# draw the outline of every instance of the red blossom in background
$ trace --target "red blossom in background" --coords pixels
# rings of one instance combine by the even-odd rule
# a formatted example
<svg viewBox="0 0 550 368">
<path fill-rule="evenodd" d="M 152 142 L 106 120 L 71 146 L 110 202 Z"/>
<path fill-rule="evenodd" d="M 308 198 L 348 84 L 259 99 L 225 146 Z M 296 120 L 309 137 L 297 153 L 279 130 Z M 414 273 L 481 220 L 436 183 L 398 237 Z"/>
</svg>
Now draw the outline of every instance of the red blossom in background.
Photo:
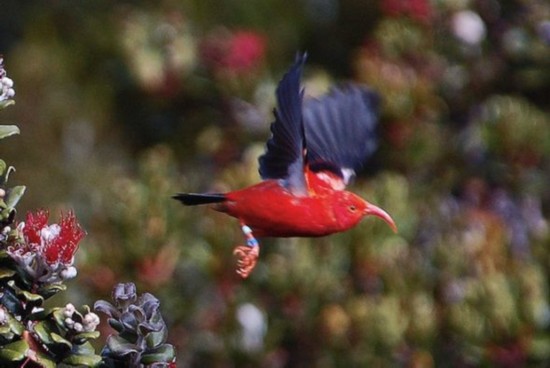
<svg viewBox="0 0 550 368">
<path fill-rule="evenodd" d="M 257 66 L 263 57 L 265 52 L 265 39 L 258 34 L 250 31 L 238 31 L 232 35 L 232 36 L 228 52 L 225 58 L 225 64 L 227 68 L 237 71 L 245 71 L 253 68 Z"/>
<path fill-rule="evenodd" d="M 420 22 L 429 22 L 433 15 L 433 10 L 429 0 L 385 0 L 380 2 L 380 8 L 385 15 L 392 17 L 403 15 L 409 17 Z"/>
<path fill-rule="evenodd" d="M 216 30 L 206 37 L 201 44 L 201 57 L 207 66 L 217 72 L 241 73 L 251 71 L 259 66 L 264 57 L 266 49 L 266 42 L 265 37 L 253 31 L 242 30 L 233 32 L 222 30 Z"/>
<path fill-rule="evenodd" d="M 179 258 L 179 251 L 176 247 L 168 245 L 161 248 L 156 255 L 144 258 L 138 262 L 137 266 L 139 270 L 138 276 L 141 281 L 150 286 L 158 287 L 169 282 L 173 279 L 173 274 Z"/>
</svg>

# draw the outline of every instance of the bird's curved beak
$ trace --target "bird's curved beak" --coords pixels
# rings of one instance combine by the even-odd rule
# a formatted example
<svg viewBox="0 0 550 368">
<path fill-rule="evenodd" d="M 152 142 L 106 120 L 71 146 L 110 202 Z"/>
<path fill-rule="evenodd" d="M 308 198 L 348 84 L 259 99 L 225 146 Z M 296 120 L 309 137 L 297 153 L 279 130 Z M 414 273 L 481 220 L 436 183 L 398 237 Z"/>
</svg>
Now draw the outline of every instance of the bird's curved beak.
<svg viewBox="0 0 550 368">
<path fill-rule="evenodd" d="M 397 233 L 397 227 L 394 221 L 390 215 L 387 212 L 380 208 L 374 205 L 367 202 L 367 205 L 364 211 L 365 215 L 372 215 L 378 217 L 387 223 L 393 231 L 395 233 Z"/>
</svg>

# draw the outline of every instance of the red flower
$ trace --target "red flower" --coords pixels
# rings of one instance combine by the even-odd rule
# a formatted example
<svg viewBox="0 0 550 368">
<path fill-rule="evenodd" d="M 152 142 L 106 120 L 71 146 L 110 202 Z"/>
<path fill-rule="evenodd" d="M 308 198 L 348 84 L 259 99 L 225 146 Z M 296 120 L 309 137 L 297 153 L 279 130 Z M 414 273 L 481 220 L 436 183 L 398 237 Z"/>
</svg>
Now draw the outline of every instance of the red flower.
<svg viewBox="0 0 550 368">
<path fill-rule="evenodd" d="M 62 214 L 60 223 L 48 225 L 49 212 L 45 210 L 40 210 L 34 213 L 28 213 L 25 221 L 17 226 L 20 235 L 7 249 L 8 254 L 38 283 L 58 283 L 76 276 L 77 271 L 73 264 L 74 255 L 78 247 L 80 240 L 84 237 L 85 233 L 79 225 L 73 212 Z"/>
<path fill-rule="evenodd" d="M 45 241 L 43 250 L 47 263 L 52 264 L 58 262 L 66 264 L 71 263 L 75 253 L 78 248 L 78 244 L 85 234 L 76 220 L 76 218 L 73 212 L 69 212 L 66 217 L 62 216 L 58 234 L 51 239 Z"/>
<path fill-rule="evenodd" d="M 28 212 L 26 218 L 25 222 L 25 226 L 23 229 L 23 234 L 25 238 L 29 244 L 41 244 L 41 230 L 47 225 L 49 214 L 48 210 L 39 210 L 35 213 Z"/>
<path fill-rule="evenodd" d="M 47 210 L 40 210 L 35 213 L 28 213 L 26 217 L 25 225 L 23 229 L 23 234 L 27 244 L 43 256 L 46 262 L 51 265 L 58 263 L 70 264 L 78 247 L 78 243 L 84 237 L 85 233 L 77 222 L 74 213 L 70 211 L 65 217 L 62 213 L 60 224 L 47 225 L 49 214 Z"/>
</svg>

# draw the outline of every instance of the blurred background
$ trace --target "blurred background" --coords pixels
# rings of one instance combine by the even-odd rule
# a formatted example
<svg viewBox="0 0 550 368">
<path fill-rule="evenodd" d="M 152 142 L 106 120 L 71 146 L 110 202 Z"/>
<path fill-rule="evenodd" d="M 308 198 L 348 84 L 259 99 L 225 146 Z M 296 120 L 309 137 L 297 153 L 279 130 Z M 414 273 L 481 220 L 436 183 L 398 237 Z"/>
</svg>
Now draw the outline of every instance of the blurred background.
<svg viewBox="0 0 550 368">
<path fill-rule="evenodd" d="M 66 300 L 91 306 L 97 298 L 108 298 L 116 282 L 135 281 L 140 292 L 153 292 L 159 299 L 181 367 L 546 367 L 550 365 L 550 231 L 550 3 L 544 0 L 302 0 L 285 3 L 273 0 L 178 0 L 148 1 L 2 0 L 0 7 L 0 49 L 9 77 L 15 81 L 16 105 L 2 113 L 0 122 L 18 124 L 22 134 L 2 142 L 1 158 L 17 168 L 10 181 L 29 187 L 19 207 L 19 219 L 28 209 L 49 208 L 53 215 L 73 207 L 88 234 L 77 255 L 78 277 L 69 283 L 69 291 L 52 300 L 58 306 Z M 351 80 L 368 84 L 381 94 L 380 148 L 351 189 L 390 212 L 399 226 L 399 234 L 393 234 L 383 222 L 369 218 L 349 232 L 319 239 L 264 239 L 260 264 L 249 279 L 242 281 L 235 273 L 232 248 L 243 241 L 236 220 L 203 208 L 184 208 L 169 197 L 175 192 L 235 189 L 258 181 L 257 162 L 269 133 L 276 84 L 300 50 L 310 53 L 304 79 L 308 95 L 318 95 L 335 83 Z"/>
</svg>

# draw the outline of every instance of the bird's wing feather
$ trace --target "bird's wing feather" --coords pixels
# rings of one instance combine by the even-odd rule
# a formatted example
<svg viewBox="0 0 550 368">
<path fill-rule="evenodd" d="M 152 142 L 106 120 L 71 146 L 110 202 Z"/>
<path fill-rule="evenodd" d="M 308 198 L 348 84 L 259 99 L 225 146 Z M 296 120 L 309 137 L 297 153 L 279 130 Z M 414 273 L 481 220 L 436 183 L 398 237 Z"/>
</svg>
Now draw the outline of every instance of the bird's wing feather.
<svg viewBox="0 0 550 368">
<path fill-rule="evenodd" d="M 377 148 L 377 139 L 376 130 L 379 100 L 378 95 L 366 87 L 351 84 L 340 88 L 335 88 L 328 94 L 318 99 L 305 100 L 302 114 L 305 133 L 307 155 L 305 160 L 312 171 L 320 171 L 327 170 L 341 177 L 346 185 L 362 166 L 366 160 Z"/>
<path fill-rule="evenodd" d="M 259 159 L 259 171 L 262 179 L 284 179 L 285 183 L 293 194 L 302 196 L 307 194 L 306 182 L 304 174 L 304 129 L 302 119 L 302 108 L 303 92 L 300 86 L 302 70 L 306 55 L 297 56 L 296 61 L 280 82 L 276 90 L 277 106 L 274 112 L 275 120 L 271 125 L 272 137 L 268 140 L 266 152 Z"/>
</svg>

